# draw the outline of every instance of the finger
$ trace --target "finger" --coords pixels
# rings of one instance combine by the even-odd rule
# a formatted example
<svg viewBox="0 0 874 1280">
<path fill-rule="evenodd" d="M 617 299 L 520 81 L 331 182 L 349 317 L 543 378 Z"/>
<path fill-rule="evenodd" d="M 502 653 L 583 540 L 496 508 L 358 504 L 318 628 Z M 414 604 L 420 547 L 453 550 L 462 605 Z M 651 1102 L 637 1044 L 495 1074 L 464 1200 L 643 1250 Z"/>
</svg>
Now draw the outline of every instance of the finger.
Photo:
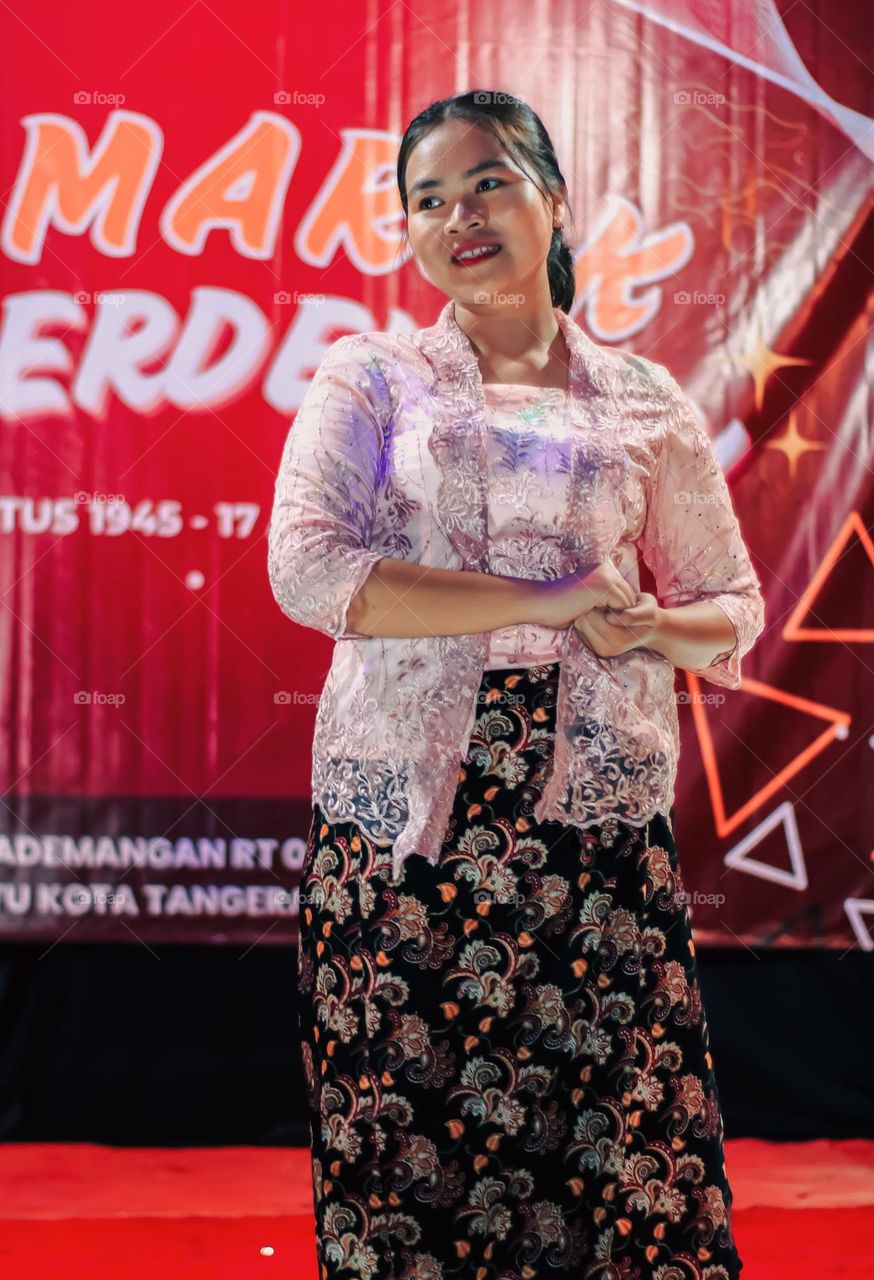
<svg viewBox="0 0 874 1280">
<path fill-rule="evenodd" d="M 609 638 L 615 640 L 620 637 L 625 641 L 630 634 L 634 639 L 643 634 L 648 628 L 647 620 L 636 617 L 628 617 L 629 611 L 619 612 L 607 611 L 601 612 L 600 617 L 604 620 L 605 629 L 602 633 L 605 639 Z"/>
<path fill-rule="evenodd" d="M 632 586 L 623 579 L 621 582 L 617 583 L 608 598 L 611 605 L 619 608 L 632 607 L 638 602 L 637 598 L 637 594 Z"/>
<path fill-rule="evenodd" d="M 640 621 L 646 617 L 648 608 L 645 602 L 640 604 L 613 611 L 612 615 L 615 621 L 622 623 Z"/>
<path fill-rule="evenodd" d="M 588 612 L 585 616 L 586 629 L 590 637 L 606 640 L 612 639 L 610 632 L 610 617 L 602 608 Z"/>
<path fill-rule="evenodd" d="M 628 607 L 636 603 L 636 599 L 631 589 L 626 587 L 626 584 L 614 584 L 610 589 L 605 598 L 604 603 L 612 608 L 620 609 Z"/>
</svg>

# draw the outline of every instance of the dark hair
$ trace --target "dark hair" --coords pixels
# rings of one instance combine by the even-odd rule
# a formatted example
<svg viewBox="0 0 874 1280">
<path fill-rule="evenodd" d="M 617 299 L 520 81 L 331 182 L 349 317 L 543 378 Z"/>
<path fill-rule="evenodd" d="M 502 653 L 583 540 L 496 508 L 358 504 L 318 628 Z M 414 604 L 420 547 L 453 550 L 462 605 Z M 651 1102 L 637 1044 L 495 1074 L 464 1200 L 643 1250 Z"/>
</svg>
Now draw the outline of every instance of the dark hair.
<svg viewBox="0 0 874 1280">
<path fill-rule="evenodd" d="M 547 199 L 549 193 L 567 198 L 567 187 L 559 166 L 553 144 L 540 118 L 527 103 L 510 94 L 478 90 L 433 102 L 407 125 L 400 145 L 397 162 L 397 181 L 404 212 L 409 213 L 405 171 L 413 148 L 430 132 L 445 121 L 458 119 L 488 129 Z M 575 279 L 572 254 L 560 228 L 554 228 L 546 266 L 553 305 L 569 313 L 575 296 Z"/>
</svg>

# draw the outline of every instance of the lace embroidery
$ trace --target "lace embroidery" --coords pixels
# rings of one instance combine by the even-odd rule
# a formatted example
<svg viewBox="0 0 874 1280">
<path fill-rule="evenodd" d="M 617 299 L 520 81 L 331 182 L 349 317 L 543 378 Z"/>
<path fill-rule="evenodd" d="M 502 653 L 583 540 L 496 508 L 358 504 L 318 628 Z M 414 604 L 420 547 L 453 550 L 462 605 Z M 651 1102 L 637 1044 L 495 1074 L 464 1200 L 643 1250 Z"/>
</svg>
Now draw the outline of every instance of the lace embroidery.
<svg viewBox="0 0 874 1280">
<path fill-rule="evenodd" d="M 329 821 L 355 821 L 375 842 L 393 845 L 394 874 L 413 852 L 437 863 L 474 715 L 490 633 L 402 638 L 358 636 L 347 630 L 348 603 L 376 561 L 386 554 L 439 567 L 493 572 L 488 540 L 484 392 L 474 349 L 456 322 L 450 300 L 434 325 L 409 334 L 372 333 L 343 336 L 328 349 L 305 396 L 283 448 L 268 536 L 268 572 L 274 596 L 287 616 L 334 637 L 337 643 L 319 703 L 313 742 L 312 792 Z M 713 447 L 677 383 L 663 365 L 596 345 L 565 312 L 555 309 L 571 355 L 567 408 L 573 426 L 571 468 L 561 520 L 564 569 L 610 556 L 637 587 L 637 549 L 653 572 L 659 601 L 668 607 L 703 598 L 716 602 L 733 622 L 737 639 L 734 648 L 696 675 L 733 689 L 740 684 L 740 663 L 764 628 L 764 602 Z M 534 814 L 585 828 L 614 815 L 637 827 L 672 807 L 679 748 L 673 665 L 652 650 L 636 649 L 614 658 L 600 658 L 570 626 L 562 644 L 554 767 Z"/>
</svg>

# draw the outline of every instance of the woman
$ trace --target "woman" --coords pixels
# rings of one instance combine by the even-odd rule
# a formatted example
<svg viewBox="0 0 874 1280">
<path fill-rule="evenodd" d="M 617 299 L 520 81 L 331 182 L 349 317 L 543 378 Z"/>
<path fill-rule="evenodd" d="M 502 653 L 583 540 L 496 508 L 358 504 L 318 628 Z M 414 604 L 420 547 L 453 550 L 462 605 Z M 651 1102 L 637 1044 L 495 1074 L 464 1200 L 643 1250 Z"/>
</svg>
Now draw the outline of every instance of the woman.
<svg viewBox="0 0 874 1280">
<path fill-rule="evenodd" d="M 673 378 L 659 364 L 591 342 L 569 315 L 574 295 L 572 260 L 563 236 L 568 192 L 545 128 L 528 105 L 499 94 L 470 93 L 433 104 L 408 125 L 398 156 L 398 183 L 417 268 L 449 298 L 436 324 L 412 333 L 347 335 L 330 346 L 296 416 L 280 465 L 269 539 L 270 584 L 286 614 L 337 639 L 318 711 L 313 748 L 313 815 L 301 885 L 299 968 L 302 1050 L 309 1090 L 318 1257 L 323 1280 L 425 1277 L 723 1280 L 740 1275 L 723 1160 L 723 1126 L 671 817 L 679 744 L 673 679 L 678 665 L 722 686 L 738 687 L 741 661 L 764 627 L 762 594 L 708 438 Z M 653 572 L 658 596 L 639 591 L 638 550 Z"/>
</svg>

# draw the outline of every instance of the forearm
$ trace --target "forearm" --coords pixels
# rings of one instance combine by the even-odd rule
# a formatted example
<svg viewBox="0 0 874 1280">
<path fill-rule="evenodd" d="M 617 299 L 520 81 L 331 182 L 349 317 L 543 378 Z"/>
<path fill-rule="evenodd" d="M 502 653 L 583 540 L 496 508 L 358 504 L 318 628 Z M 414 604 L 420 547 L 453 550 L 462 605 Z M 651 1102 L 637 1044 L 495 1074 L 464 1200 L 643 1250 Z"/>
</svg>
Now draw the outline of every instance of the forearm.
<svg viewBox="0 0 874 1280">
<path fill-rule="evenodd" d="M 453 635 L 477 633 L 532 620 L 534 594 L 538 584 L 529 580 L 469 571 L 429 567 L 387 556 L 376 562 L 350 603 L 347 615 L 348 629 L 362 635 L 405 638 L 429 635 Z"/>
<path fill-rule="evenodd" d="M 664 656 L 675 666 L 689 670 L 701 670 L 730 655 L 736 645 L 737 638 L 732 622 L 719 606 L 709 601 L 696 601 L 689 604 L 668 608 L 660 607 L 655 632 L 647 645 Z"/>
</svg>

